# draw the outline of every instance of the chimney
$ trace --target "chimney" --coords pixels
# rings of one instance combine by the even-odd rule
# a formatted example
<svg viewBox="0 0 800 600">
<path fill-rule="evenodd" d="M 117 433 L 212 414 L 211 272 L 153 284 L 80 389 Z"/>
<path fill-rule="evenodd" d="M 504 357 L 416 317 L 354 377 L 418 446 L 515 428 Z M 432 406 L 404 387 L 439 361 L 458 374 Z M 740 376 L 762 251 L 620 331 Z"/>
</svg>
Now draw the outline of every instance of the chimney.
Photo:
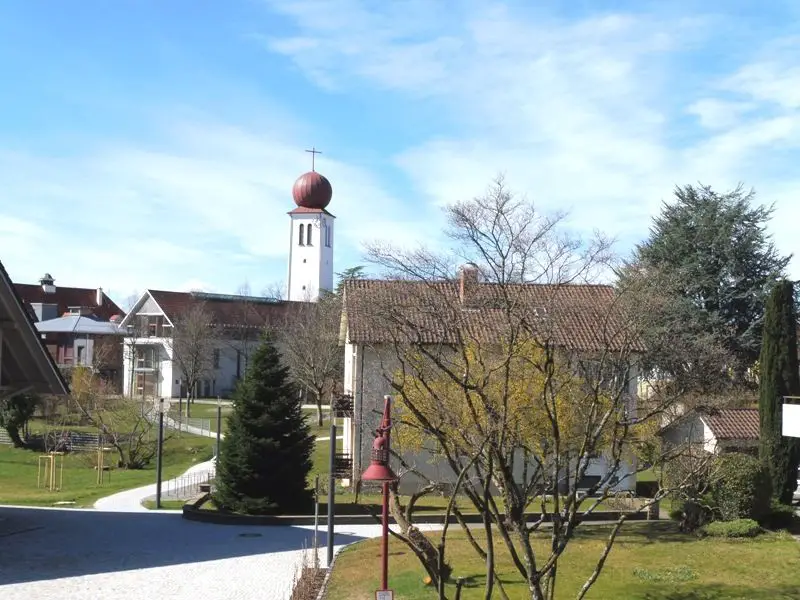
<svg viewBox="0 0 800 600">
<path fill-rule="evenodd" d="M 471 298 L 474 288 L 480 282 L 480 272 L 478 267 L 473 263 L 467 263 L 460 268 L 460 277 L 459 294 L 462 305 L 468 305 Z"/>
<path fill-rule="evenodd" d="M 51 274 L 45 272 L 45 275 L 40 279 L 40 283 L 44 292 L 47 294 L 53 294 L 56 292 L 56 288 L 54 284 L 54 279 Z"/>
<path fill-rule="evenodd" d="M 103 291 L 102 287 L 98 287 L 96 293 L 96 305 L 100 308 L 103 304 Z"/>
</svg>

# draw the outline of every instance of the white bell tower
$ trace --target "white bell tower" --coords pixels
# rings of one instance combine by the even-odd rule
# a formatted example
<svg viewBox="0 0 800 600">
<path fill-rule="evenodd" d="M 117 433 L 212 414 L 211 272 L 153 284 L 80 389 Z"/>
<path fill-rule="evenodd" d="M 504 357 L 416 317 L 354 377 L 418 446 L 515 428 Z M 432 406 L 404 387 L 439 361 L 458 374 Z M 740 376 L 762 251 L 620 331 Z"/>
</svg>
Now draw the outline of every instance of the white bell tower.
<svg viewBox="0 0 800 600">
<path fill-rule="evenodd" d="M 292 193 L 296 208 L 288 213 L 291 220 L 287 299 L 291 301 L 317 301 L 322 290 L 333 291 L 333 270 L 334 216 L 326 210 L 332 196 L 332 187 L 328 179 L 316 172 L 312 160 L 312 171 L 306 173 L 297 179 L 293 187 Z M 312 149 L 312 156 L 320 152 Z"/>
</svg>

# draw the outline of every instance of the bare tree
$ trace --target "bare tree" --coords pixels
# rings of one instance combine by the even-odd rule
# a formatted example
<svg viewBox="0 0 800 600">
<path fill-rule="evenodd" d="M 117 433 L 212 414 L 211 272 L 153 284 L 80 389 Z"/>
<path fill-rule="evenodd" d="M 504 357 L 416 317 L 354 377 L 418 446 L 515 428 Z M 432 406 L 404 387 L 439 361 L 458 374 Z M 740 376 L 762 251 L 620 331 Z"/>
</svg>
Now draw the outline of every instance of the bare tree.
<svg viewBox="0 0 800 600">
<path fill-rule="evenodd" d="M 71 382 L 71 408 L 79 413 L 85 421 L 97 429 L 103 444 L 107 444 L 114 448 L 118 456 L 118 464 L 122 467 L 130 469 L 142 469 L 155 457 L 156 447 L 155 438 L 152 434 L 154 426 L 151 411 L 142 409 L 139 404 L 111 394 L 106 382 L 92 369 L 87 367 L 75 367 Z"/>
<path fill-rule="evenodd" d="M 653 395 L 646 410 L 637 407 L 635 393 L 637 366 L 646 349 L 641 342 L 642 323 L 627 315 L 631 304 L 648 299 L 615 293 L 607 287 L 580 285 L 594 282 L 613 266 L 609 242 L 599 234 L 586 241 L 562 233 L 563 215 L 545 216 L 535 211 L 532 204 L 513 195 L 499 178 L 485 196 L 447 207 L 448 237 L 456 244 L 447 256 L 423 249 L 409 251 L 383 246 L 369 247 L 369 259 L 392 279 L 361 294 L 346 286 L 347 309 L 366 317 L 382 342 L 373 348 L 383 361 L 383 376 L 399 399 L 396 455 L 406 474 L 417 476 L 422 493 L 444 489 L 450 494 L 450 506 L 472 547 L 486 563 L 485 597 L 506 596 L 496 572 L 496 548 L 503 547 L 535 600 L 554 599 L 559 564 L 583 519 L 616 493 L 615 489 L 646 466 L 659 465 L 675 457 L 676 449 L 665 455 L 653 441 L 663 411 L 675 398 Z M 401 534 L 439 586 L 445 575 L 435 565 L 445 565 L 443 536 L 433 565 L 430 550 L 416 538 L 410 511 L 406 511 Z M 628 518 L 626 513 L 613 526 L 605 547 L 590 577 L 575 593 L 582 599 L 600 574 L 619 531 Z M 465 504 L 483 515 L 484 542 L 474 536 L 462 517 Z M 552 523 L 546 551 L 533 542 L 547 519 Z M 425 468 L 432 456 L 449 475 L 444 482 Z M 590 477 L 589 469 L 601 455 L 606 468 Z M 669 492 L 665 488 L 638 509 L 642 510 Z M 471 265 L 457 275 L 457 262 Z"/>
<path fill-rule="evenodd" d="M 175 318 L 173 335 L 165 341 L 172 353 L 172 360 L 180 369 L 187 387 L 187 397 L 186 410 L 189 417 L 189 405 L 197 396 L 199 382 L 210 375 L 214 368 L 214 354 L 218 349 L 218 343 L 221 337 L 221 333 L 213 321 L 213 317 L 203 303 L 198 302 L 193 304 L 184 312 Z"/>
<path fill-rule="evenodd" d="M 341 319 L 341 300 L 336 294 L 326 294 L 316 302 L 307 302 L 302 308 L 291 315 L 281 334 L 284 357 L 295 381 L 313 393 L 317 411 L 317 424 L 322 427 L 323 421 L 322 406 L 326 397 L 330 400 L 331 395 L 340 381 L 343 373 L 343 353 L 339 343 L 339 330 Z"/>
</svg>

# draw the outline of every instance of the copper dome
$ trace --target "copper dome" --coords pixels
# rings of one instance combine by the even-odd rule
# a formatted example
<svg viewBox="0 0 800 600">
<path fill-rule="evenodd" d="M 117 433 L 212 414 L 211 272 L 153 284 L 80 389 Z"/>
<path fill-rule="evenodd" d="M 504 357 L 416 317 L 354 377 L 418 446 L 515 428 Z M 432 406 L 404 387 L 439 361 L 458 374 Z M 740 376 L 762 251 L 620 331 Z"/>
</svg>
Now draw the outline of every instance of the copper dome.
<svg viewBox="0 0 800 600">
<path fill-rule="evenodd" d="M 325 209 L 330 202 L 332 197 L 332 187 L 329 181 L 315 170 L 304 174 L 295 181 L 292 191 L 294 202 L 300 207 L 315 209 Z"/>
</svg>

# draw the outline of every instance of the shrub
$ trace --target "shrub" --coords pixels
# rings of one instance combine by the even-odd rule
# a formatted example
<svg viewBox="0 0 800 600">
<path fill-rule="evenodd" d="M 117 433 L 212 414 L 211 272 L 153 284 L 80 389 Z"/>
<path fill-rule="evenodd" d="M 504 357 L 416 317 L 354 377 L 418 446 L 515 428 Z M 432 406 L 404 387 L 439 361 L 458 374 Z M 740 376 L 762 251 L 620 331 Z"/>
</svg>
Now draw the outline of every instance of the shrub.
<svg viewBox="0 0 800 600">
<path fill-rule="evenodd" d="M 795 507 L 777 502 L 773 500 L 769 514 L 764 517 L 761 522 L 763 526 L 769 529 L 789 529 L 800 523 L 800 520 L 795 513 Z"/>
<path fill-rule="evenodd" d="M 755 520 L 749 519 L 737 519 L 729 521 L 716 521 L 704 526 L 702 530 L 704 534 L 714 537 L 737 538 L 755 537 L 764 531 Z"/>
<path fill-rule="evenodd" d="M 770 511 L 771 481 L 768 469 L 755 457 L 739 453 L 731 453 L 720 456 L 716 462 L 716 471 L 711 484 L 711 491 L 722 520 L 750 519 L 759 520 L 765 517 Z"/>
<path fill-rule="evenodd" d="M 636 481 L 636 495 L 640 497 L 649 498 L 654 498 L 660 487 L 658 481 Z"/>
</svg>

